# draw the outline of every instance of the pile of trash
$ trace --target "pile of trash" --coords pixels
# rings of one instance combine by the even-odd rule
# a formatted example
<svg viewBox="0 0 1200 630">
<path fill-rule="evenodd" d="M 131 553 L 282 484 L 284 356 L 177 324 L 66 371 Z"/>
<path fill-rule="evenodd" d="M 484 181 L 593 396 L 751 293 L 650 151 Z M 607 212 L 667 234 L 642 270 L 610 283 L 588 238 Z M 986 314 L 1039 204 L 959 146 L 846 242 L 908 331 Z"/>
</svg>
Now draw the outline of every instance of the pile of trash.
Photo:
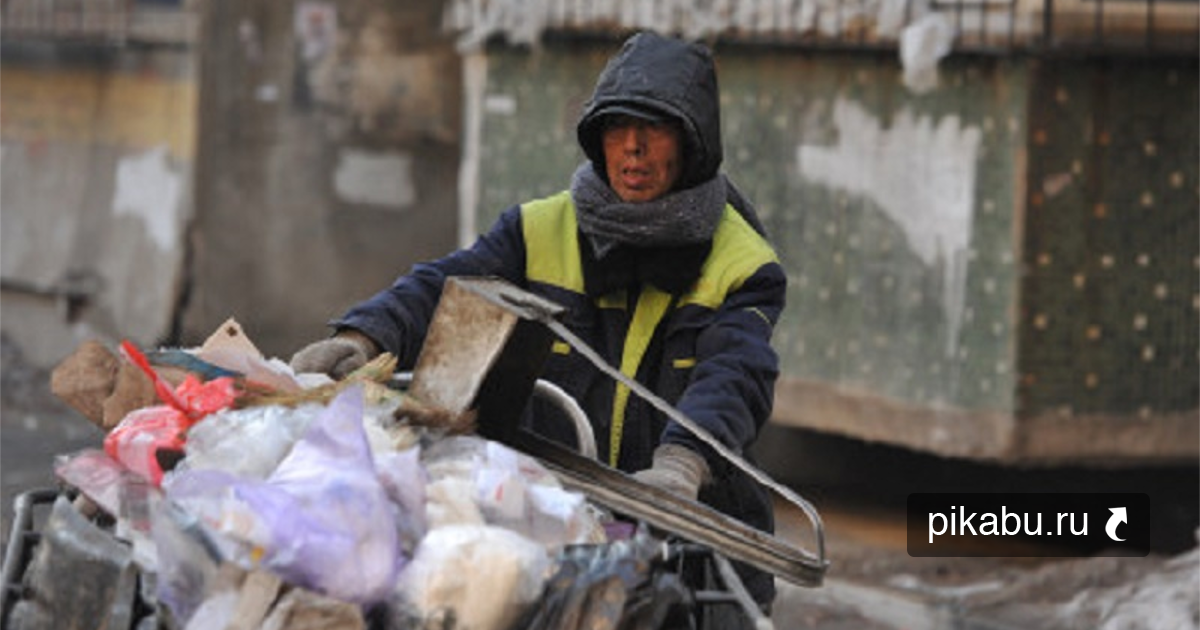
<svg viewBox="0 0 1200 630">
<path fill-rule="evenodd" d="M 66 605 L 46 573 L 55 562 L 52 534 L 34 555 L 25 574 L 26 597 L 12 609 L 9 628 L 74 627 L 78 620 L 64 616 L 124 614 L 139 628 L 345 628 L 499 630 L 507 628 L 656 628 L 688 604 L 689 592 L 662 562 L 662 545 L 643 525 L 622 522 L 569 489 L 535 459 L 469 432 L 475 419 L 455 416 L 427 407 L 394 385 L 395 360 L 385 354 L 338 383 L 318 375 L 295 375 L 283 361 L 265 358 L 231 319 L 199 348 L 143 352 L 126 341 L 115 354 L 96 342 L 85 343 L 53 372 L 53 391 L 107 433 L 102 447 L 59 456 L 54 472 L 77 495 L 73 503 L 60 497 L 49 523 L 85 517 L 94 527 L 112 533 L 92 546 L 110 545 L 115 537 L 138 575 L 137 602 L 104 601 L 105 610 L 86 612 L 78 605 Z"/>
</svg>

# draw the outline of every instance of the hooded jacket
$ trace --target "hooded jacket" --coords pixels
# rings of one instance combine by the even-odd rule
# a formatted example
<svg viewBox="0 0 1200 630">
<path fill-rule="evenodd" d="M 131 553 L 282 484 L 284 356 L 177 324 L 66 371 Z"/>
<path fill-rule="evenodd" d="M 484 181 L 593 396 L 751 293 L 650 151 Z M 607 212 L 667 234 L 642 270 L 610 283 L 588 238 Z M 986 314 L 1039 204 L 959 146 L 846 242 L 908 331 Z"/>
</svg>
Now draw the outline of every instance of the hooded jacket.
<svg viewBox="0 0 1200 630">
<path fill-rule="evenodd" d="M 577 222 L 569 191 L 510 208 L 475 244 L 436 261 L 417 265 L 411 272 L 330 324 L 364 332 L 408 369 L 415 363 L 446 276 L 496 276 L 566 307 L 562 322 L 609 363 L 654 391 L 744 458 L 770 414 L 779 360 L 770 345 L 771 334 L 785 303 L 786 277 L 749 204 L 733 194 L 710 242 L 687 248 L 621 251 L 617 258 L 638 264 L 599 266 Z M 685 178 L 697 184 L 718 176 L 721 154 L 716 78 L 711 57 L 703 47 L 642 33 L 628 41 L 602 74 L 577 126 L 579 142 L 590 159 L 604 161 L 598 137 L 603 116 L 634 111 L 675 118 L 685 131 Z M 628 473 L 650 467 L 653 450 L 661 443 L 684 444 L 705 456 L 714 480 L 702 489 L 699 500 L 764 531 L 773 531 L 772 504 L 766 491 L 648 403 L 594 368 L 582 355 L 560 342 L 555 345 L 541 377 L 559 385 L 579 402 L 591 420 L 602 460 Z M 525 420 L 531 429 L 572 446 L 575 437 L 566 424 L 549 416 L 536 400 Z M 757 601 L 767 603 L 775 596 L 771 575 L 739 565 L 744 582 Z"/>
<path fill-rule="evenodd" d="M 718 86 L 714 62 L 708 50 L 702 45 L 663 37 L 649 31 L 632 36 L 608 63 L 598 79 L 593 95 L 585 107 L 577 127 L 578 142 L 599 173 L 604 174 L 604 157 L 600 139 L 604 116 L 623 113 L 654 119 L 668 117 L 680 122 L 683 129 L 685 162 L 677 188 L 689 188 L 716 176 L 723 159 L 720 125 Z"/>
</svg>

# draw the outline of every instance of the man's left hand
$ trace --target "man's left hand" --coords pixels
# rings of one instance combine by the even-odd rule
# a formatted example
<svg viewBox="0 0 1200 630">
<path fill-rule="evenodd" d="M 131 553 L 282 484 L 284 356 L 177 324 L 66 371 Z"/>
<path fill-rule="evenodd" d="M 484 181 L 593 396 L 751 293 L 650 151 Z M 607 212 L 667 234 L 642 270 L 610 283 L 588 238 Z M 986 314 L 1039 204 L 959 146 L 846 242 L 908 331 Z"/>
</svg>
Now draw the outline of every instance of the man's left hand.
<svg viewBox="0 0 1200 630">
<path fill-rule="evenodd" d="M 654 451 L 652 467 L 633 474 L 634 478 L 642 482 L 659 488 L 692 501 L 697 499 L 700 487 L 709 480 L 710 472 L 706 461 L 700 454 L 686 447 L 674 444 L 662 444 Z"/>
</svg>

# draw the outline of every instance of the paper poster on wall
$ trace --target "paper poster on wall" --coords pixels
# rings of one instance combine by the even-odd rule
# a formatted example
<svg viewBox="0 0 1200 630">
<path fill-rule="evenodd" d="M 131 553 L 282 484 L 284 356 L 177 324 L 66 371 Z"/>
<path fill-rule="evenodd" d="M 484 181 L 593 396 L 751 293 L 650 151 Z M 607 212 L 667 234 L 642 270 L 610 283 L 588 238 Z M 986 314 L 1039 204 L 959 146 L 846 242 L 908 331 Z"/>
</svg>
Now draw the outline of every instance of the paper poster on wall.
<svg viewBox="0 0 1200 630">
<path fill-rule="evenodd" d="M 337 36 L 337 18 L 336 7 L 332 2 L 302 1 L 295 5 L 294 28 L 296 45 L 297 67 L 295 78 L 294 101 L 297 106 L 306 109 L 316 101 L 313 89 L 316 75 L 333 57 Z"/>
</svg>

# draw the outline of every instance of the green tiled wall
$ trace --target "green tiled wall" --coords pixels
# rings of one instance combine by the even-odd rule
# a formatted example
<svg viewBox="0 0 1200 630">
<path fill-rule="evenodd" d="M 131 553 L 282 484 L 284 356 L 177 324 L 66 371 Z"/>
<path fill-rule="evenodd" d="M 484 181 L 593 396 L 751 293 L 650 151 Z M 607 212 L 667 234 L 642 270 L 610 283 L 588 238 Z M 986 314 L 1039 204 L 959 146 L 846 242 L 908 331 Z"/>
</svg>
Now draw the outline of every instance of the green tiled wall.
<svg viewBox="0 0 1200 630">
<path fill-rule="evenodd" d="M 1200 396 L 1200 373 L 1197 368 L 1200 274 L 1200 204 L 1197 166 L 1200 162 L 1199 105 L 1196 62 L 1168 64 L 1158 61 L 1045 63 L 1038 69 L 1030 103 L 1029 182 L 1020 345 L 1020 396 L 1022 411 L 1065 415 L 1107 413 L 1150 417 L 1156 413 L 1195 410 Z"/>
<path fill-rule="evenodd" d="M 1196 384 L 1196 72 L 1183 69 L 1173 75 L 1179 92 L 1148 106 L 1154 78 L 1138 69 L 1081 73 L 1068 64 L 1057 73 L 1069 97 L 1063 102 L 1049 69 L 1024 59 L 944 59 L 937 91 L 914 96 L 900 84 L 900 68 L 891 56 L 806 54 L 775 50 L 718 48 L 727 172 L 755 201 L 789 273 L 789 304 L 776 338 L 786 376 L 917 405 L 1015 413 L 1048 405 L 1125 411 L 1135 397 L 1195 407 L 1196 390 L 1163 381 L 1171 369 Z M 490 51 L 478 181 L 481 230 L 510 205 L 564 188 L 582 156 L 574 143 L 574 120 L 611 48 L 548 46 L 540 51 Z M 1123 151 L 1092 149 L 1092 126 L 1102 116 L 1112 144 L 1131 143 L 1144 153 L 1145 129 L 1165 131 L 1165 120 L 1180 119 L 1179 126 L 1153 136 L 1159 160 L 1177 167 L 1130 163 Z M 1090 274 L 1088 296 L 1071 297 L 1071 279 L 1103 250 L 1127 263 L 1124 267 Z M 1127 328 L 1082 353 L 1079 341 L 1100 310 Z M 1139 337 L 1159 334 L 1152 371 L 1124 380 L 1117 389 L 1107 375 L 1146 365 Z M 1137 215 L 1083 229 L 1094 198 Z M 1026 202 L 1048 177 L 1056 194 L 1041 211 Z M 1144 293 L 1147 333 L 1133 330 L 1139 310 L 1128 308 L 1129 299 Z M 1152 270 L 1137 263 L 1142 241 L 1154 244 Z M 1098 380 L 1092 391 L 1069 387 L 1094 370 Z M 1038 265 L 1041 252 L 1071 266 Z M 1094 98 L 1103 75 L 1111 87 L 1105 99 Z M 1138 184 L 1116 181 L 1140 168 Z M 1148 190 L 1158 214 L 1141 205 Z M 1098 248 L 1098 238 L 1119 240 L 1119 245 Z M 1154 297 L 1159 283 L 1166 282 L 1167 299 Z M 1047 134 L 1040 146 L 1031 119 Z M 1100 292 L 1100 280 L 1112 276 L 1111 290 Z M 1120 327 L 1106 319 L 1094 322 L 1110 331 Z M 1124 82 L 1145 86 L 1116 94 Z M 1125 107 L 1145 114 L 1126 121 Z M 1056 325 L 1038 329 L 1041 315 Z"/>
</svg>

